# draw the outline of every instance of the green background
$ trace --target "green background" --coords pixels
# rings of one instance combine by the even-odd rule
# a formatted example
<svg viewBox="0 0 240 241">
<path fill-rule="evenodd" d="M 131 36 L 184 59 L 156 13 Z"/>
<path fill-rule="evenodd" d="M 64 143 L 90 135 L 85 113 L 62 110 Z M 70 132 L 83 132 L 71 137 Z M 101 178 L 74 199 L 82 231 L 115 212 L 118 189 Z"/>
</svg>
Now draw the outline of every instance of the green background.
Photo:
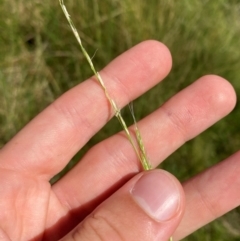
<svg viewBox="0 0 240 241">
<path fill-rule="evenodd" d="M 115 57 L 132 46 L 146 39 L 156 39 L 166 44 L 172 53 L 173 59 L 173 68 L 167 79 L 134 102 L 136 119 L 142 118 L 157 108 L 169 98 L 204 74 L 214 74 L 221 75 L 232 83 L 239 98 L 240 92 L 240 68 L 239 64 L 240 54 L 240 1 L 184 0 L 180 1 L 166 0 L 137 1 L 125 0 L 67 0 L 66 4 L 79 31 L 85 46 L 91 57 L 95 54 L 93 61 L 98 71 Z M 4 145 L 8 140 L 32 118 L 65 91 L 92 75 L 91 71 L 79 48 L 77 43 L 70 30 L 59 5 L 58 0 L 45 2 L 40 0 L 24 1 L 3 0 L 0 4 L 0 147 Z M 240 145 L 240 114 L 238 101 L 235 110 L 228 116 L 196 138 L 187 143 L 167 159 L 161 167 L 173 173 L 182 181 L 226 158 L 238 150 Z M 219 241 L 240 240 L 240 209 L 238 208 L 223 217 L 199 230 L 183 240 L 214 240 Z M 65 171 L 72 167 L 81 156 L 94 144 L 120 130 L 120 127 L 116 120 L 112 120 L 81 150 L 67 167 Z M 123 110 L 124 117 L 130 120 L 129 113 Z"/>
</svg>

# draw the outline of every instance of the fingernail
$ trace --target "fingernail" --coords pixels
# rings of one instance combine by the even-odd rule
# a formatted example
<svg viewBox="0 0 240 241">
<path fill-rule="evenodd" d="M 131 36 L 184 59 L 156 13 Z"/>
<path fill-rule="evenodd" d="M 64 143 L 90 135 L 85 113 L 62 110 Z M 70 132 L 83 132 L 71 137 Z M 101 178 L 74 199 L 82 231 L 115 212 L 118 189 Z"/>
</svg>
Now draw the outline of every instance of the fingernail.
<svg viewBox="0 0 240 241">
<path fill-rule="evenodd" d="M 131 191 L 133 198 L 140 207 L 151 217 L 156 220 L 161 222 L 169 220 L 175 216 L 179 208 L 180 202 L 180 193 L 176 183 L 171 178 L 168 174 L 162 171 L 156 170 L 148 173 L 143 174 L 143 175 L 137 182 Z"/>
</svg>

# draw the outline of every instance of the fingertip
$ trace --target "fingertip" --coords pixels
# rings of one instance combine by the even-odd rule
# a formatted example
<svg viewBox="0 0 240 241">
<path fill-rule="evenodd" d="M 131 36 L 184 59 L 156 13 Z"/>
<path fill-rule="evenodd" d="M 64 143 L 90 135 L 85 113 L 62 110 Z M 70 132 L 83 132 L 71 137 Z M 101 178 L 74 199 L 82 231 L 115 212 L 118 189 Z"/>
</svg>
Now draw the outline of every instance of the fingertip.
<svg viewBox="0 0 240 241">
<path fill-rule="evenodd" d="M 150 62 L 152 66 L 161 77 L 161 78 L 166 77 L 169 73 L 172 67 L 172 58 L 171 53 L 167 46 L 161 42 L 160 42 L 156 40 L 146 40 L 135 46 L 136 47 L 141 48 L 142 52 L 147 54 L 150 58 Z"/>
<path fill-rule="evenodd" d="M 149 217 L 159 222 L 164 222 L 175 219 L 177 217 L 182 215 L 185 204 L 185 200 L 182 187 L 178 180 L 174 176 L 167 172 L 162 170 L 157 169 L 157 170 L 150 171 L 143 173 L 141 177 L 137 181 L 130 192 L 133 198 L 136 202 L 143 210 Z"/>
<path fill-rule="evenodd" d="M 225 79 L 224 78 L 217 75 L 206 75 L 201 78 L 201 82 L 203 81 L 206 86 L 206 87 L 214 94 L 210 95 L 209 102 L 212 102 L 215 106 L 222 107 L 217 109 L 224 115 L 226 115 L 233 110 L 236 104 L 236 93 L 233 87 L 230 82 Z"/>
<path fill-rule="evenodd" d="M 144 93 L 148 90 L 153 87 L 161 81 L 167 76 L 171 69 L 172 64 L 172 60 L 170 52 L 166 46 L 162 43 L 154 40 L 147 40 L 136 45 L 122 54 L 116 58 L 100 72 L 103 79 L 108 90 L 112 95 L 114 99 L 118 99 L 118 104 L 125 101 L 124 105 L 131 100 L 136 98 L 140 95 Z M 119 92 L 119 95 L 115 92 Z"/>
</svg>

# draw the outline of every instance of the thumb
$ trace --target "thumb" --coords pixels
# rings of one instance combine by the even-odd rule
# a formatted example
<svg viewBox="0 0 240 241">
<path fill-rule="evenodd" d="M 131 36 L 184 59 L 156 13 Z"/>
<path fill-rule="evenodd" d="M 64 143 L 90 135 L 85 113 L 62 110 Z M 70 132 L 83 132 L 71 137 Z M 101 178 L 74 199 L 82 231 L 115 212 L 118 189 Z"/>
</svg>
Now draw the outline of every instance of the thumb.
<svg viewBox="0 0 240 241">
<path fill-rule="evenodd" d="M 106 241 L 133 241 L 140 240 L 142 241 L 157 240 L 167 241 L 174 232 L 180 221 L 183 213 L 184 205 L 184 196 L 182 188 L 179 182 L 170 174 L 162 170 L 153 170 L 138 174 L 98 207 L 81 223 L 70 233 L 61 240 L 64 241 L 93 241 L 97 240 Z"/>
</svg>

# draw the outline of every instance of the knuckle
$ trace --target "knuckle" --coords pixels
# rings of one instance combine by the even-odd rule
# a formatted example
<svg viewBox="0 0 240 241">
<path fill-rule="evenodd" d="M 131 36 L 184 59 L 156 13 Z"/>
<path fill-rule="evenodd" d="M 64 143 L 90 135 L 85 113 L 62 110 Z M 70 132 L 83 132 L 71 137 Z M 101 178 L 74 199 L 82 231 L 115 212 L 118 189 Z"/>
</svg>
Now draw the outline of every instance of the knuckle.
<svg viewBox="0 0 240 241">
<path fill-rule="evenodd" d="M 84 129 L 88 130 L 93 128 L 93 127 L 90 120 L 89 121 L 88 116 L 83 113 L 80 112 L 82 111 L 78 109 L 77 106 L 73 105 L 69 105 L 68 103 L 63 103 L 57 100 L 58 101 L 53 102 L 52 105 L 53 109 L 56 111 L 57 115 L 61 116 L 63 119 L 64 123 L 70 126 L 70 128 L 75 130 L 78 132 L 82 133 L 84 130 Z"/>
<path fill-rule="evenodd" d="M 122 238 L 121 233 L 114 224 L 113 225 L 109 219 L 96 213 L 90 216 L 79 226 L 72 232 L 71 237 L 73 241 L 85 240 L 104 241 L 109 240 L 120 241 L 124 241 L 123 236 Z"/>
<path fill-rule="evenodd" d="M 188 140 L 188 130 L 191 126 L 194 121 L 194 117 L 191 108 L 184 107 L 181 111 L 175 112 L 168 108 L 163 105 L 162 108 L 163 111 L 166 115 L 171 124 L 171 125 L 175 130 L 181 137 L 184 143 L 185 142 Z"/>
</svg>

